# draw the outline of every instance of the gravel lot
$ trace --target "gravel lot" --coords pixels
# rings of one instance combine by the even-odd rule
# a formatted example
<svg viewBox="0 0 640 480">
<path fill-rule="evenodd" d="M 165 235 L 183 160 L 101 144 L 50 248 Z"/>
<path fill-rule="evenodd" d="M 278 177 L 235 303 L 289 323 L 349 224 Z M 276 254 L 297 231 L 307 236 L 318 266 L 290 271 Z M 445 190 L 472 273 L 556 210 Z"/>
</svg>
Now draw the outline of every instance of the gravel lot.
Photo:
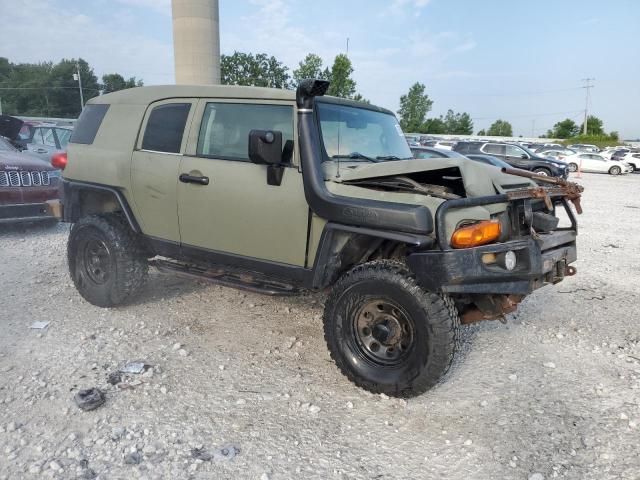
<svg viewBox="0 0 640 480">
<path fill-rule="evenodd" d="M 637 288 L 640 283 L 640 174 L 617 177 L 584 174 L 584 214 L 580 219 L 578 275 L 532 294 L 506 325 L 494 321 L 465 327 L 462 350 L 444 383 L 420 397 L 406 401 L 369 394 L 350 384 L 332 364 L 323 341 L 321 319 L 323 294 L 289 298 L 271 298 L 153 272 L 143 294 L 128 307 L 102 310 L 85 303 L 73 288 L 66 269 L 67 225 L 0 227 L 0 478 L 154 478 L 278 479 L 301 478 L 416 479 L 640 479 L 640 337 Z M 97 386 L 107 393 L 106 405 L 87 413 L 77 408 L 72 398 L 79 389 Z M 153 367 L 141 375 L 125 375 L 120 386 L 107 384 L 107 375 L 128 361 L 141 359 Z M 33 321 L 51 321 L 46 330 L 29 329 Z M 192 450 L 198 448 L 204 460 L 194 458 Z"/>
</svg>

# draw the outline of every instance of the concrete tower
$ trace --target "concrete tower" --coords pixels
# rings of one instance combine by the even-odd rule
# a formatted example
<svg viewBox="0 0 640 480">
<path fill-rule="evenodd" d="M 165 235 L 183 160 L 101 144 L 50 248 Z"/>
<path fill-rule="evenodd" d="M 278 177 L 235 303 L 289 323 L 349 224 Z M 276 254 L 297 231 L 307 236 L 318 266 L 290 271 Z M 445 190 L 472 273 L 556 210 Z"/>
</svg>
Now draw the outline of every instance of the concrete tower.
<svg viewBox="0 0 640 480">
<path fill-rule="evenodd" d="M 176 84 L 220 84 L 220 78 L 219 9 L 217 0 L 172 0 L 173 31 L 175 66 Z"/>
</svg>

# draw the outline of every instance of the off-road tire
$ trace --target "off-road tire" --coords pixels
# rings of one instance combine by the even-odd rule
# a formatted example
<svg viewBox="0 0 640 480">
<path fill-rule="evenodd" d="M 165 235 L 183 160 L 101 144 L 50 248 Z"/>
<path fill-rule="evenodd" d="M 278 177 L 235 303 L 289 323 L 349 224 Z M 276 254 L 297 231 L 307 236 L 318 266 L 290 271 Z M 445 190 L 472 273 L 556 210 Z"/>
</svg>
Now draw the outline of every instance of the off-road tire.
<svg viewBox="0 0 640 480">
<path fill-rule="evenodd" d="M 622 172 L 621 168 L 617 166 L 614 166 L 609 169 L 609 174 L 616 176 L 616 175 L 620 175 Z"/>
<path fill-rule="evenodd" d="M 400 397 L 412 397 L 423 393 L 435 385 L 451 366 L 458 343 L 460 323 L 458 313 L 453 301 L 449 297 L 424 291 L 417 283 L 413 275 L 403 263 L 387 260 L 380 260 L 359 265 L 346 273 L 337 281 L 326 301 L 323 320 L 325 338 L 332 358 L 340 370 L 347 378 L 360 387 L 371 392 Z M 395 365 L 383 365 L 367 356 L 363 346 L 359 344 L 356 320 L 366 305 L 379 300 L 399 306 L 414 328 L 411 345 Z"/>
<path fill-rule="evenodd" d="M 94 305 L 101 307 L 114 307 L 122 304 L 139 290 L 143 286 L 148 274 L 148 264 L 144 248 L 139 238 L 123 217 L 117 214 L 83 216 L 71 229 L 67 247 L 68 264 L 71 277 L 78 291 L 85 300 Z M 103 277 L 99 275 L 100 269 L 92 265 L 91 260 L 98 256 Z M 97 244 L 96 250 L 107 251 L 101 255 L 92 255 L 91 250 Z"/>
<path fill-rule="evenodd" d="M 533 173 L 540 175 L 547 176 L 551 176 L 551 171 L 545 168 L 535 168 L 533 171 Z"/>
</svg>

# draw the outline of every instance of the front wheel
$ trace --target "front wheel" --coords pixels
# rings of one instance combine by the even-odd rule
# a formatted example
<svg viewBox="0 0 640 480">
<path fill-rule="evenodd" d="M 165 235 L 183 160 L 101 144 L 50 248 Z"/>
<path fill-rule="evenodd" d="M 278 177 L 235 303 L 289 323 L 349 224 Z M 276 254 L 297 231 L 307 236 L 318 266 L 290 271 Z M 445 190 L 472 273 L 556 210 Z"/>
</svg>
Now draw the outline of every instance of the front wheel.
<svg viewBox="0 0 640 480">
<path fill-rule="evenodd" d="M 621 171 L 621 168 L 617 166 L 614 166 L 609 169 L 609 173 L 612 175 L 620 175 Z"/>
<path fill-rule="evenodd" d="M 403 264 L 386 260 L 361 264 L 345 274 L 335 285 L 326 302 L 324 316 L 324 334 L 331 356 L 342 373 L 355 384 L 374 393 L 384 393 L 392 396 L 407 397 L 419 395 L 435 385 L 448 370 L 455 354 L 460 322 L 457 311 L 452 300 L 448 297 L 426 292 L 417 284 L 412 274 Z"/>
<path fill-rule="evenodd" d="M 568 166 L 568 170 L 571 172 L 576 172 L 578 169 L 578 165 L 575 163 L 569 163 Z"/>
<path fill-rule="evenodd" d="M 86 216 L 74 224 L 71 230 L 67 247 L 68 263 L 71 277 L 78 291 L 85 300 L 94 305 L 101 307 L 113 307 L 121 304 L 140 289 L 146 279 L 148 271 L 148 264 L 141 241 L 122 217 L 116 214 Z"/>
<path fill-rule="evenodd" d="M 552 173 L 548 170 L 544 168 L 537 168 L 533 170 L 533 173 L 544 176 L 550 176 L 551 174 Z"/>
</svg>

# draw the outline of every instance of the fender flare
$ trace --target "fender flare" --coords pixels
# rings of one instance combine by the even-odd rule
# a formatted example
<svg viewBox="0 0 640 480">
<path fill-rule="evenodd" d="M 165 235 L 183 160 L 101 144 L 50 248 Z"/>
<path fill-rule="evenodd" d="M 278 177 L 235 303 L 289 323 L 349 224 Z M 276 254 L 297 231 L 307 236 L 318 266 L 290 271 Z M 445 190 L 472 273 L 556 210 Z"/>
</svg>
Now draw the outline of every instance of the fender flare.
<svg viewBox="0 0 640 480">
<path fill-rule="evenodd" d="M 63 221 L 70 223 L 75 223 L 80 217 L 80 208 L 79 198 L 80 192 L 88 191 L 92 191 L 111 194 L 117 201 L 127 221 L 134 232 L 141 233 L 140 227 L 126 199 L 120 190 L 116 187 L 77 181 L 63 180 L 63 198 L 64 212 Z"/>
</svg>

